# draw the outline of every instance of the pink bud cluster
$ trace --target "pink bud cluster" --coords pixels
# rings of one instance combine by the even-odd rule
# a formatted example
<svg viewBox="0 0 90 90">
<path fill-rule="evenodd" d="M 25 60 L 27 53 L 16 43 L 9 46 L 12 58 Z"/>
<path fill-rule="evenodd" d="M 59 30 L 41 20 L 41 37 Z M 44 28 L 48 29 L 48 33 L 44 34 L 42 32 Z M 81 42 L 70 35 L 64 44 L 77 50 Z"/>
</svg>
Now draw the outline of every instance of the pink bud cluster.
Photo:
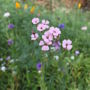
<svg viewBox="0 0 90 90">
<path fill-rule="evenodd" d="M 32 21 L 32 23 L 37 25 L 37 31 L 42 32 L 41 34 L 42 34 L 39 44 L 39 46 L 41 46 L 42 51 L 46 51 L 50 50 L 50 46 L 52 46 L 54 41 L 56 41 L 60 38 L 61 32 L 59 28 L 55 27 L 51 26 L 53 27 L 49 27 L 49 21 L 47 20 L 42 20 L 40 24 L 40 22 L 39 18 L 33 18 Z M 64 40 L 62 45 L 64 49 L 70 50 L 72 47 L 71 48 L 72 41 L 71 43 L 69 39 L 66 43 L 65 41 L 66 40 Z M 39 37 L 38 33 L 33 32 L 31 36 L 31 40 L 37 40 Z"/>
</svg>

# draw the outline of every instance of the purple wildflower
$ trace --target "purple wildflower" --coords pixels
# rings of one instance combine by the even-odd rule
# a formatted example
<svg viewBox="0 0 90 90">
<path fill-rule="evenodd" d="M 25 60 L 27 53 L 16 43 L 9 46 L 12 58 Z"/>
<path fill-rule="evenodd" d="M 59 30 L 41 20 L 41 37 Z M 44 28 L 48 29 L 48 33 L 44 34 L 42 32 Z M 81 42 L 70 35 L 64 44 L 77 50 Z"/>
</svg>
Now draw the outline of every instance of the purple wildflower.
<svg viewBox="0 0 90 90">
<path fill-rule="evenodd" d="M 9 55 L 6 59 L 6 60 L 10 60 L 11 58 Z"/>
<path fill-rule="evenodd" d="M 81 53 L 77 50 L 76 49 L 75 54 L 76 56 L 80 54 Z"/>
<path fill-rule="evenodd" d="M 56 41 L 53 43 L 53 45 L 57 51 L 58 50 L 60 49 L 60 45 L 61 45 L 60 41 Z"/>
<path fill-rule="evenodd" d="M 38 64 L 37 62 L 36 68 L 37 66 L 37 70 L 41 70 L 41 66 L 42 66 L 40 62 Z"/>
<path fill-rule="evenodd" d="M 14 28 L 14 24 L 9 24 L 8 27 L 9 29 L 13 29 Z"/>
<path fill-rule="evenodd" d="M 8 43 L 9 46 L 13 44 L 13 40 L 11 38 L 10 40 L 9 38 Z"/>
<path fill-rule="evenodd" d="M 59 28 L 64 29 L 65 28 L 65 24 L 59 24 L 58 26 Z"/>
</svg>

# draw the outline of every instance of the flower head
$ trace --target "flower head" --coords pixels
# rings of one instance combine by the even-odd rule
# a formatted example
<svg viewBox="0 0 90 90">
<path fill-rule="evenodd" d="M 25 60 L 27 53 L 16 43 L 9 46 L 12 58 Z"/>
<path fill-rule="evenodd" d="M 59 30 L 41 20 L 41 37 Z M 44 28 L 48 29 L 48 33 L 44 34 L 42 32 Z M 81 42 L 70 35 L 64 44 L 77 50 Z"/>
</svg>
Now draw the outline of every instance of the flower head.
<svg viewBox="0 0 90 90">
<path fill-rule="evenodd" d="M 32 21 L 33 24 L 38 24 L 40 20 L 38 19 L 40 18 L 33 18 Z"/>
<path fill-rule="evenodd" d="M 76 50 L 75 53 L 76 56 L 80 54 L 79 50 Z"/>
<path fill-rule="evenodd" d="M 42 34 L 42 38 L 47 45 L 51 45 L 52 44 L 53 36 L 50 32 L 46 31 L 44 34 L 43 36 Z"/>
<path fill-rule="evenodd" d="M 5 18 L 10 17 L 10 13 L 9 12 L 5 12 L 7 13 L 4 13 L 4 17 L 7 17 Z"/>
<path fill-rule="evenodd" d="M 37 30 L 41 32 L 45 30 L 45 26 L 43 24 L 38 24 L 37 29 Z"/>
<path fill-rule="evenodd" d="M 51 35 L 53 35 L 55 39 L 61 34 L 61 32 L 59 28 L 50 27 L 49 32 L 53 34 Z"/>
<path fill-rule="evenodd" d="M 38 37 L 38 33 L 32 33 L 31 38 L 31 40 L 37 40 L 39 36 Z"/>
<path fill-rule="evenodd" d="M 53 45 L 57 51 L 58 50 L 60 49 L 60 45 L 61 45 L 60 41 L 56 41 L 53 43 Z"/>
<path fill-rule="evenodd" d="M 49 25 L 49 21 L 47 20 L 42 20 L 42 23 L 47 30 L 49 28 L 48 23 Z"/>
<path fill-rule="evenodd" d="M 47 45 L 43 45 L 42 47 L 42 51 L 48 51 L 49 50 L 49 46 Z"/>
<path fill-rule="evenodd" d="M 9 55 L 6 59 L 6 60 L 10 60 L 11 58 Z"/>
<path fill-rule="evenodd" d="M 78 3 L 78 7 L 80 10 L 81 6 L 82 6 L 80 2 Z"/>
<path fill-rule="evenodd" d="M 39 43 L 39 46 L 43 46 L 44 45 L 44 41 L 42 39 Z"/>
<path fill-rule="evenodd" d="M 9 24 L 8 27 L 9 29 L 13 29 L 14 28 L 14 24 Z"/>
<path fill-rule="evenodd" d="M 41 66 L 42 66 L 40 62 L 38 64 L 37 62 L 36 68 L 37 66 L 37 70 L 41 70 Z"/>
<path fill-rule="evenodd" d="M 3 58 L 0 58 L 0 61 L 3 61 Z"/>
<path fill-rule="evenodd" d="M 29 7 L 28 6 L 26 3 L 24 6 L 24 10 L 25 10 Z"/>
<path fill-rule="evenodd" d="M 70 57 L 72 61 L 73 60 L 76 58 L 73 56 Z"/>
<path fill-rule="evenodd" d="M 4 66 L 2 66 L 1 69 L 4 73 L 6 69 L 6 67 Z"/>
<path fill-rule="evenodd" d="M 35 6 L 33 6 L 30 11 L 31 14 L 33 14 L 35 10 Z"/>
<path fill-rule="evenodd" d="M 86 31 L 87 30 L 87 26 L 83 26 L 82 28 L 81 26 L 81 30 Z"/>
<path fill-rule="evenodd" d="M 47 25 L 49 24 L 49 21 L 47 20 L 42 20 L 42 24 Z"/>
<path fill-rule="evenodd" d="M 65 28 L 65 24 L 60 24 L 59 23 L 58 28 L 64 29 Z"/>
<path fill-rule="evenodd" d="M 19 2 L 16 2 L 16 9 L 22 8 L 21 7 L 21 6 Z"/>
<path fill-rule="evenodd" d="M 68 50 L 69 52 L 72 48 L 72 41 L 68 39 L 69 40 L 63 40 L 62 45 L 63 48 Z"/>
<path fill-rule="evenodd" d="M 54 58 L 58 61 L 59 60 L 59 56 L 54 56 Z"/>
<path fill-rule="evenodd" d="M 10 40 L 9 38 L 8 43 L 9 46 L 13 44 L 13 40 L 11 38 Z"/>
</svg>

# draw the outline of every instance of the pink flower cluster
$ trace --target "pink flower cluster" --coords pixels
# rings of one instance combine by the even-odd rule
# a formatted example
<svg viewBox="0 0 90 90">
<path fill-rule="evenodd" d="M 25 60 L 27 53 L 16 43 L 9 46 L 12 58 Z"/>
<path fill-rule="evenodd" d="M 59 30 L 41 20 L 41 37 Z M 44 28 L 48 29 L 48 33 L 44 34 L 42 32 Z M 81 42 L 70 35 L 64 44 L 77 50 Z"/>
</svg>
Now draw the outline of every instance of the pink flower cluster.
<svg viewBox="0 0 90 90">
<path fill-rule="evenodd" d="M 53 44 L 53 41 L 57 39 L 59 36 L 60 38 L 61 30 L 60 32 L 59 28 L 50 27 L 48 31 L 44 32 L 44 35 L 42 35 L 42 39 L 39 44 L 41 47 L 42 45 L 42 50 L 44 51 L 48 51 L 49 50 L 49 46 Z"/>
<path fill-rule="evenodd" d="M 46 51 L 50 50 L 50 45 L 51 47 L 56 40 L 57 42 L 60 37 L 61 33 L 61 32 L 59 28 L 55 27 L 49 27 L 49 21 L 47 20 L 42 20 L 40 24 L 40 22 L 39 18 L 33 18 L 32 21 L 33 24 L 37 24 L 37 31 L 42 32 L 44 32 L 40 34 L 42 34 L 39 44 L 39 46 L 41 46 L 42 51 Z M 64 40 L 62 44 L 63 48 L 69 50 L 73 49 L 72 48 L 72 41 L 68 40 Z M 31 40 L 37 40 L 39 36 L 38 33 L 34 33 L 34 31 L 31 36 Z"/>
</svg>

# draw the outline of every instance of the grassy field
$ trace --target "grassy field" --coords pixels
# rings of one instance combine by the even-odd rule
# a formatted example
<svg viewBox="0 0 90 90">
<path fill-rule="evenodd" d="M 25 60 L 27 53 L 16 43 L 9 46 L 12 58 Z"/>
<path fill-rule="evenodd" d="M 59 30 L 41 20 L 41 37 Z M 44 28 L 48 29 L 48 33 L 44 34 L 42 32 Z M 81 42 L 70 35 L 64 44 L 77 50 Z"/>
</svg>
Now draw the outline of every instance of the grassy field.
<svg viewBox="0 0 90 90">
<path fill-rule="evenodd" d="M 78 7 L 72 9 L 68 9 L 64 7 L 60 7 L 58 8 L 54 11 L 50 11 L 43 7 L 42 7 L 35 5 L 31 2 L 17 2 L 14 0 L 0 0 L 0 52 L 0 90 L 89 90 L 90 88 L 90 15 L 90 11 L 85 11 L 81 9 L 78 9 Z M 42 35 L 43 35 L 45 31 L 41 32 L 37 30 L 39 29 L 37 28 L 39 24 L 35 25 L 32 24 L 32 19 L 38 17 L 41 23 L 43 19 L 50 21 L 49 27 L 58 27 L 61 32 L 60 36 L 59 36 L 52 41 L 52 43 L 56 42 L 57 41 L 61 43 L 61 45 L 57 44 L 56 46 L 53 46 L 53 44 L 49 46 L 49 50 L 45 51 L 43 51 L 41 47 L 39 45 L 40 40 L 42 39 Z M 68 39 L 71 40 L 72 44 L 72 49 L 68 50 L 68 48 L 63 48 L 63 41 Z M 31 35 L 37 33 L 39 36 L 37 40 L 32 40 Z M 54 49 L 58 45 L 58 50 Z"/>
</svg>

